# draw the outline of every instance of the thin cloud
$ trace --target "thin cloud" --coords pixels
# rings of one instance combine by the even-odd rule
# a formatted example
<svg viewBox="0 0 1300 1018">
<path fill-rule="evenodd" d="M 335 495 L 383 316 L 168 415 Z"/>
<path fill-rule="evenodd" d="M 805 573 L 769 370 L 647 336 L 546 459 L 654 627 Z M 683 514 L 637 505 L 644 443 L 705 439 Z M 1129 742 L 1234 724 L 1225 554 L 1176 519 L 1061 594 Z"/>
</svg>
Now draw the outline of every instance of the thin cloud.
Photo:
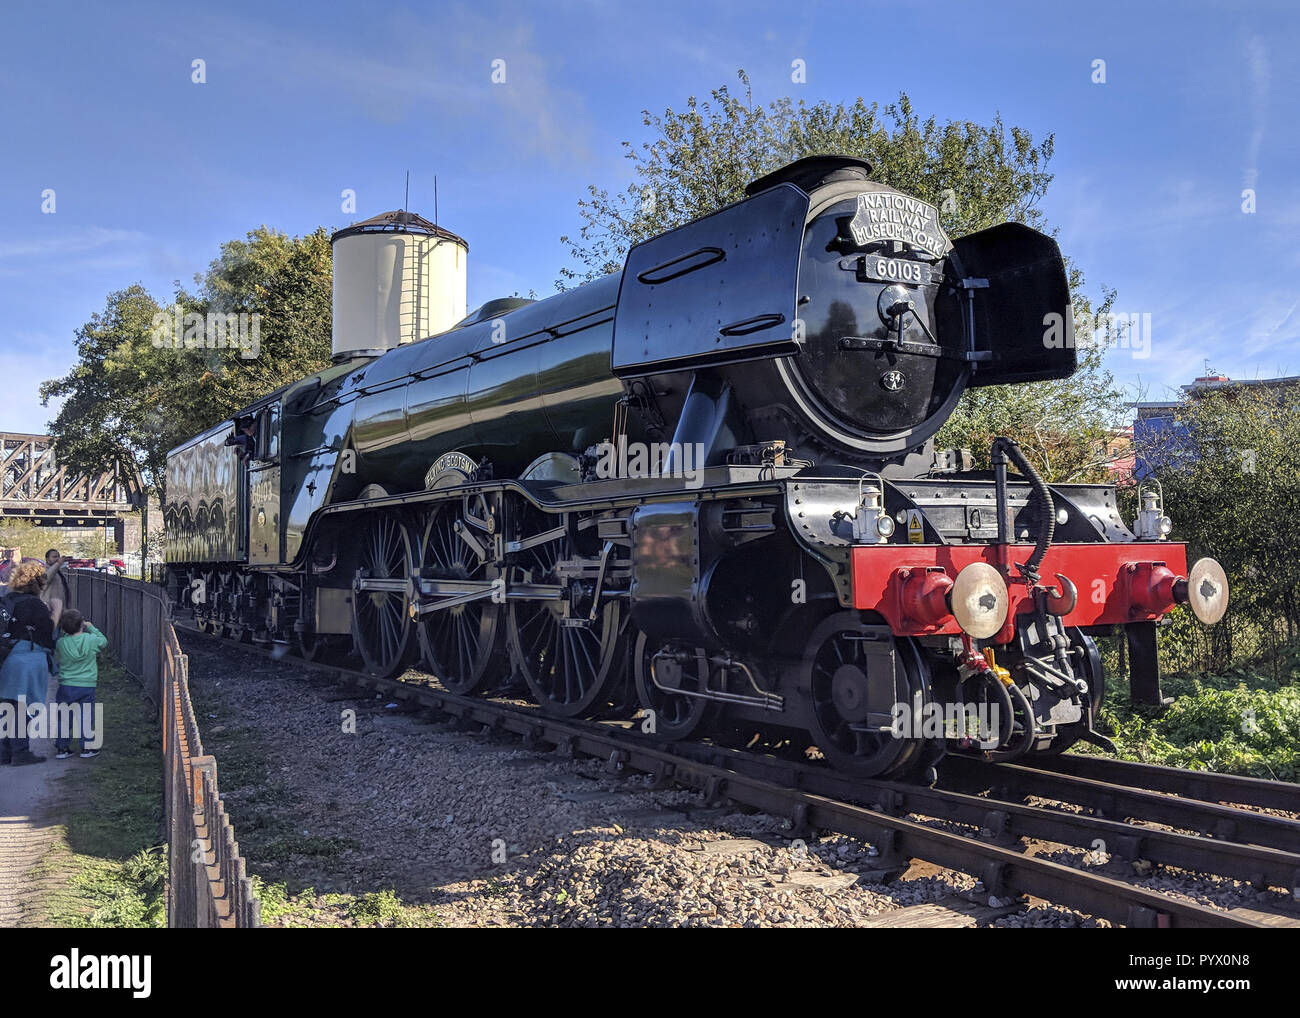
<svg viewBox="0 0 1300 1018">
<path fill-rule="evenodd" d="M 522 16 L 505 25 L 485 15 L 461 9 L 443 9 L 435 22 L 405 11 L 390 17 L 384 47 L 368 49 L 363 41 L 346 47 L 289 35 L 269 35 L 264 24 L 226 15 L 207 16 L 202 30 L 168 40 L 192 48 L 195 35 L 232 65 L 230 70 L 282 95 L 303 92 L 314 109 L 337 98 L 355 107 L 371 119 L 397 127 L 414 120 L 445 133 L 449 125 L 472 127 L 481 135 L 484 119 L 496 120 L 500 136 L 510 139 L 511 151 L 494 153 L 497 159 L 510 160 L 525 151 L 564 165 L 590 161 L 590 130 L 583 94 L 558 82 L 562 66 L 539 53 L 532 27 Z M 492 82 L 493 60 L 505 60 L 505 83 Z"/>
<path fill-rule="evenodd" d="M 1267 114 L 1267 106 L 1270 84 L 1270 67 L 1267 51 L 1261 37 L 1253 36 L 1245 44 L 1249 86 L 1249 98 L 1252 126 L 1246 150 L 1244 179 L 1246 188 L 1254 189 L 1257 185 L 1259 158 L 1264 138 Z"/>
<path fill-rule="evenodd" d="M 145 235 L 138 231 L 112 229 L 97 227 L 86 227 L 70 232 L 43 236 L 36 234 L 29 234 L 21 239 L 0 242 L 0 260 L 19 258 L 60 258 L 100 251 L 120 245 L 136 245 L 144 241 Z"/>
</svg>

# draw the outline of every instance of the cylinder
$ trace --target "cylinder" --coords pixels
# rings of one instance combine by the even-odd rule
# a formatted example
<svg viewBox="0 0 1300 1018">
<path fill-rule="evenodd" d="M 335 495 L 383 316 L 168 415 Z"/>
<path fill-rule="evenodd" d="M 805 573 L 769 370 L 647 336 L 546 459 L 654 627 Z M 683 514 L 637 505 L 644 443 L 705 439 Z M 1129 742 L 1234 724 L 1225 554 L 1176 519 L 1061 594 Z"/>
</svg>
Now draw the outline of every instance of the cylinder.
<svg viewBox="0 0 1300 1018">
<path fill-rule="evenodd" d="M 331 239 L 333 259 L 333 307 L 332 352 L 335 361 L 376 355 L 448 330 L 465 316 L 467 308 L 467 242 L 413 213 L 395 210 L 335 232 Z"/>
</svg>

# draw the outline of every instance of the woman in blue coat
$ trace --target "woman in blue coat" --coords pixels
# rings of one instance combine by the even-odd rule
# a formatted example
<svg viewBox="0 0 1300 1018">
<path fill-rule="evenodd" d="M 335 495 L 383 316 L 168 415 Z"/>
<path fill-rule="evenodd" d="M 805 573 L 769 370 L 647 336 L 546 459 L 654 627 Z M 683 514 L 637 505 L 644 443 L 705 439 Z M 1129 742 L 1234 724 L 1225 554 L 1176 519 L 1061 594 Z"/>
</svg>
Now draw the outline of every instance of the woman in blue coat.
<svg viewBox="0 0 1300 1018">
<path fill-rule="evenodd" d="M 51 670 L 51 654 L 54 644 L 53 625 L 49 610 L 40 597 L 45 581 L 45 567 L 37 562 L 24 562 L 12 571 L 5 605 L 11 618 L 9 629 L 12 646 L 0 669 L 0 764 L 24 765 L 44 762 L 45 757 L 32 754 L 25 731 L 25 713 L 27 705 L 46 701 Z"/>
</svg>

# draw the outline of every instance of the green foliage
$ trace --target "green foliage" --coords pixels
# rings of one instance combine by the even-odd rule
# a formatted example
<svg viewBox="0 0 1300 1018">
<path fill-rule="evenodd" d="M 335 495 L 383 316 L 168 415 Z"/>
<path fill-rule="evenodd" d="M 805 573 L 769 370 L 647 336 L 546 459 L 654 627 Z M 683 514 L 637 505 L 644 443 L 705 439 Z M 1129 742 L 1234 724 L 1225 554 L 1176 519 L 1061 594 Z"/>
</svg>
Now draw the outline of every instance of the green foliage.
<svg viewBox="0 0 1300 1018">
<path fill-rule="evenodd" d="M 253 874 L 249 877 L 253 885 L 253 892 L 261 905 L 261 920 L 264 926 L 276 925 L 287 916 L 291 916 L 297 911 L 285 881 L 268 883 L 259 875 Z M 308 888 L 307 894 L 311 893 Z"/>
<path fill-rule="evenodd" d="M 1097 347 L 1079 349 L 1079 367 L 1070 378 L 1025 384 L 996 386 L 968 389 L 935 438 L 937 448 L 971 448 L 978 466 L 987 467 L 992 440 L 1000 435 L 1015 438 L 1047 482 L 1070 483 L 1100 482 L 1107 480 L 1109 459 L 1102 451 L 1114 430 L 1123 423 L 1123 397 L 1104 365 L 1104 349 Z"/>
<path fill-rule="evenodd" d="M 1102 728 L 1119 744 L 1122 758 L 1182 767 L 1288 780 L 1300 780 L 1300 686 L 1279 687 L 1268 676 L 1239 674 L 1230 676 L 1198 676 L 1165 683 L 1165 693 L 1176 699 L 1166 708 L 1138 708 L 1122 695 L 1107 701 L 1102 708 Z"/>
<path fill-rule="evenodd" d="M 669 109 L 661 116 L 642 110 L 643 123 L 657 138 L 644 144 L 622 143 L 638 180 L 617 195 L 591 185 L 588 199 L 579 202 L 580 238 L 561 237 L 583 269 L 563 269 L 557 285 L 588 281 L 619 270 L 631 245 L 742 199 L 748 182 L 804 155 L 834 153 L 871 159 L 874 179 L 940 206 L 947 231 L 959 236 L 1009 219 L 1039 226 L 1042 217 L 1036 206 L 1052 179 L 1045 169 L 1055 143 L 1051 136 L 1036 145 L 1029 133 L 1014 127 L 1008 133 L 999 117 L 990 125 L 920 119 L 906 94 L 883 108 L 858 97 L 850 105 L 777 99 L 765 107 L 754 104 L 748 78 L 743 69 L 738 75 L 746 90 L 743 101 L 723 85 L 711 93 L 712 101 L 688 97 L 683 113 Z"/>
<path fill-rule="evenodd" d="M 392 889 L 376 892 L 370 892 L 355 900 L 349 908 L 350 915 L 358 924 L 371 926 L 402 927 L 414 925 L 404 905 Z"/>
<path fill-rule="evenodd" d="M 140 468 L 148 485 L 161 470 L 165 448 L 183 436 L 182 428 L 189 422 L 180 418 L 173 390 L 178 372 L 173 358 L 152 347 L 153 320 L 162 309 L 139 283 L 109 295 L 103 312 L 96 313 L 77 332 L 78 362 L 66 376 L 43 383 L 40 392 L 45 406 L 53 397 L 66 400 L 50 429 L 60 461 L 75 470 L 92 473 L 109 464 Z"/>
<path fill-rule="evenodd" d="M 43 558 L 47 549 L 58 548 L 66 557 L 100 557 L 105 555 L 105 543 L 102 530 L 96 533 L 72 533 L 66 529 L 41 526 L 26 520 L 7 518 L 0 520 L 0 547 L 19 547 L 24 557 Z"/>
<path fill-rule="evenodd" d="M 641 144 L 622 143 L 635 179 L 622 193 L 591 187 L 578 207 L 581 224 L 577 237 L 561 237 L 578 266 L 560 270 L 559 288 L 619 271 L 628 250 L 634 244 L 742 199 L 748 182 L 805 155 L 834 153 L 869 158 L 876 180 L 937 206 L 947 233 L 958 237 L 1008 220 L 1046 229 L 1038 204 L 1053 178 L 1046 169 L 1054 151 L 1054 136 L 1037 141 L 1021 127 L 1006 127 L 997 115 L 989 124 L 921 118 L 905 93 L 883 107 L 859 97 L 848 104 L 777 99 L 765 106 L 754 103 L 747 75 L 739 71 L 745 97 L 734 96 L 725 85 L 712 91 L 710 99 L 687 98 L 685 110 L 641 114 L 652 139 Z M 1015 437 L 1053 481 L 1099 480 L 1105 477 L 1104 460 L 1094 451 L 1117 423 L 1123 401 L 1103 363 L 1103 349 L 1081 350 L 1080 369 L 1070 380 L 970 390 L 937 438 L 939 446 L 970 447 L 984 466 L 993 436 Z M 1092 303 L 1082 294 L 1082 273 L 1069 270 L 1076 318 L 1093 315 Z M 1098 311 L 1109 310 L 1115 295 L 1106 292 Z"/>
<path fill-rule="evenodd" d="M 441 926 L 442 922 L 435 907 L 424 904 L 407 904 L 391 889 L 357 895 L 337 892 L 318 894 L 311 886 L 292 894 L 285 882 L 268 883 L 258 876 L 253 876 L 254 889 L 261 902 L 262 925 L 287 928 L 322 927 L 345 927 L 424 928 Z"/>
<path fill-rule="evenodd" d="M 138 283 L 108 295 L 105 307 L 77 331 L 78 362 L 65 376 L 43 383 L 42 400 L 66 400 L 51 427 L 60 461 L 76 470 L 97 470 L 115 461 L 137 469 L 148 491 L 162 488 L 167 450 L 280 386 L 327 366 L 330 360 L 331 262 L 328 235 L 323 228 L 296 239 L 262 226 L 243 239 L 227 242 L 204 276 L 195 278 L 200 288 L 195 295 L 180 289 L 165 308 Z M 260 316 L 257 357 L 245 357 L 238 346 L 178 348 L 159 344 L 159 326 L 178 310 L 183 314 L 256 314 Z"/>
<path fill-rule="evenodd" d="M 1236 385 L 1198 393 L 1185 400 L 1175 414 L 1176 428 L 1154 437 L 1139 452 L 1159 465 L 1156 474 L 1163 488 L 1166 510 L 1175 522 L 1174 537 L 1188 542 L 1192 558 L 1211 554 L 1226 568 L 1231 585 L 1231 613 L 1261 623 L 1276 620 L 1285 637 L 1300 635 L 1300 500 L 1300 389 Z M 1226 661 L 1232 659 L 1231 628 L 1220 634 Z"/>
<path fill-rule="evenodd" d="M 331 355 L 332 290 L 332 259 L 328 233 L 323 227 L 295 239 L 264 226 L 250 232 L 245 240 L 232 240 L 222 245 L 220 257 L 211 263 L 197 298 L 178 292 L 180 303 L 199 312 L 261 314 L 261 353 L 250 359 L 229 351 L 212 374 L 213 389 L 219 406 L 229 414 L 273 390 L 329 366 Z"/>
<path fill-rule="evenodd" d="M 91 914 L 85 925 L 94 928 L 158 928 L 166 925 L 165 902 L 165 887 L 168 867 L 165 845 L 152 850 L 143 850 L 130 857 L 110 879 L 90 884 L 105 902 Z"/>
</svg>

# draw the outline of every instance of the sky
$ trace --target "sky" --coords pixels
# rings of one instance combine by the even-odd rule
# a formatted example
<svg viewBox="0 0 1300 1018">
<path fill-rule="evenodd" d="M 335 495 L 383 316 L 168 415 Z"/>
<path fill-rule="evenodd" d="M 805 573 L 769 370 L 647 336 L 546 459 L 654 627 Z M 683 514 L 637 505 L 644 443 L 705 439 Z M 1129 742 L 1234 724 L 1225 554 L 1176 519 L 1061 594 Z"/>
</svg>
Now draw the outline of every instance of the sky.
<svg viewBox="0 0 1300 1018">
<path fill-rule="evenodd" d="M 469 241 L 469 307 L 514 292 L 548 295 L 569 255 L 559 238 L 581 226 L 576 207 L 589 185 L 620 190 L 633 178 L 621 142 L 650 140 L 640 112 L 677 108 L 748 71 L 758 103 L 778 98 L 889 101 L 905 90 L 922 116 L 987 123 L 996 115 L 1040 138 L 1055 134 L 1054 180 L 1040 208 L 1094 296 L 1113 286 L 1117 312 L 1140 316 L 1141 337 L 1108 353 L 1108 366 L 1133 398 L 1166 399 L 1209 367 L 1238 379 L 1300 373 L 1300 7 L 1293 3 L 925 3 L 798 3 L 445 3 L 421 5 L 256 2 L 79 4 L 4 0 L 0 63 L 0 430 L 42 432 L 55 409 L 40 406 L 38 384 L 65 373 L 75 361 L 75 330 L 104 307 L 106 295 L 138 281 L 161 301 L 206 268 L 223 243 L 263 224 L 294 235 L 340 226 L 402 206 L 405 172 L 410 171 L 410 208 L 432 218 L 434 175 L 438 178 L 439 222 Z M 356 192 L 356 213 L 341 211 L 345 188 Z M 505 82 L 492 82 L 494 61 L 504 61 Z M 203 60 L 205 82 L 194 83 L 194 60 Z M 806 81 L 791 80 L 801 60 Z"/>
</svg>

